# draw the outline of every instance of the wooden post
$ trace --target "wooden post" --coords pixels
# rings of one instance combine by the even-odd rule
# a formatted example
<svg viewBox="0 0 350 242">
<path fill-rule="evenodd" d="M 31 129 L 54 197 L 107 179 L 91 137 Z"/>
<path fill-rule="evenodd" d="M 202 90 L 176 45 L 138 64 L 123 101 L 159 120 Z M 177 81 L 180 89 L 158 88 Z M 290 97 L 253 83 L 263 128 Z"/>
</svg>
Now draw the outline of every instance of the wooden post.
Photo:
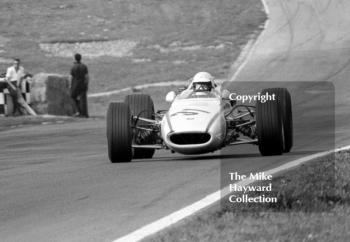
<svg viewBox="0 0 350 242">
<path fill-rule="evenodd" d="M 16 87 L 10 82 L 6 80 L 6 81 L 11 89 L 17 92 L 17 100 L 20 105 L 25 108 L 28 113 L 33 116 L 37 116 L 36 112 L 30 107 L 24 99 L 23 97 L 20 89 Z"/>
</svg>

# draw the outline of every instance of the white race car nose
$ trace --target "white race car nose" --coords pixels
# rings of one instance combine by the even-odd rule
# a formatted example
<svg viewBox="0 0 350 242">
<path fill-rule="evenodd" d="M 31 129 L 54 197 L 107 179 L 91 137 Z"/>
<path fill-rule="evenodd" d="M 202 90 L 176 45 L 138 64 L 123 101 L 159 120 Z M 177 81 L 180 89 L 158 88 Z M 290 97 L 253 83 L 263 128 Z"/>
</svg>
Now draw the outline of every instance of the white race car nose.
<svg viewBox="0 0 350 242">
<path fill-rule="evenodd" d="M 174 132 L 168 134 L 164 140 L 168 147 L 174 151 L 184 154 L 200 154 L 207 153 L 212 151 L 217 150 L 221 143 L 221 141 L 216 139 L 210 133 L 202 132 Z"/>
</svg>

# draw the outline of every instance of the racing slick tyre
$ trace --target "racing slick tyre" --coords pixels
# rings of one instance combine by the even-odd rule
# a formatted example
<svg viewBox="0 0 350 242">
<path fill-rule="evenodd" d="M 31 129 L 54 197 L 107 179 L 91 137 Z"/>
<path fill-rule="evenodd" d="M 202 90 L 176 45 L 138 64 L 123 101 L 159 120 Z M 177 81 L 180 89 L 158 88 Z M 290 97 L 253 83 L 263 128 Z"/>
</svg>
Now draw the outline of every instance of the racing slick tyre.
<svg viewBox="0 0 350 242">
<path fill-rule="evenodd" d="M 132 115 L 140 117 L 155 120 L 154 113 L 154 105 L 152 100 L 150 96 L 145 94 L 131 94 L 126 96 L 125 103 L 128 104 Z M 141 130 L 134 128 L 133 143 L 138 144 L 154 144 L 155 142 L 152 132 Z M 155 149 L 143 148 L 133 148 L 133 158 L 138 159 L 152 158 L 155 152 Z M 140 126 L 147 126 L 147 122 L 140 120 L 139 119 L 135 125 Z"/>
<path fill-rule="evenodd" d="M 284 139 L 284 145 L 283 152 L 286 153 L 290 152 L 291 149 L 293 145 L 293 126 L 292 111 L 291 96 L 289 92 L 286 88 L 271 88 L 270 90 L 269 88 L 269 93 L 275 93 L 277 101 L 281 110 L 282 116 L 283 129 Z"/>
<path fill-rule="evenodd" d="M 127 104 L 123 103 L 110 103 L 108 108 L 107 115 L 107 130 L 108 152 L 109 158 L 112 163 L 123 162 L 130 162 L 132 158 L 132 147 L 131 145 L 132 141 L 131 118 L 130 110 Z"/>
<path fill-rule="evenodd" d="M 264 102 L 258 101 L 256 105 L 256 124 L 257 128 L 258 144 L 260 153 L 264 156 L 271 155 L 280 155 L 283 153 L 284 145 L 282 114 L 279 102 L 277 100 L 267 100 Z M 273 89 L 264 89 L 261 93 L 261 95 L 268 93 L 273 95 Z"/>
</svg>

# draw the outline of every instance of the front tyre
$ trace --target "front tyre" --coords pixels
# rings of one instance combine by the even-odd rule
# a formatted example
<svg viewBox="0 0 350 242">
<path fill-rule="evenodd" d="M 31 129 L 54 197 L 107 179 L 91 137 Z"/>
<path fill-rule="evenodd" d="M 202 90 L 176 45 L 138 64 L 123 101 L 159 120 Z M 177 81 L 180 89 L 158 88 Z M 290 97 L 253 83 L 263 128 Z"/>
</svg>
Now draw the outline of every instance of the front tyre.
<svg viewBox="0 0 350 242">
<path fill-rule="evenodd" d="M 125 103 L 128 104 L 132 115 L 143 118 L 155 120 L 154 113 L 154 104 L 150 96 L 145 94 L 131 94 L 126 96 Z M 155 142 L 154 135 L 150 132 L 145 131 L 135 128 L 134 131 L 134 143 L 143 144 L 154 144 Z M 143 159 L 152 158 L 155 152 L 155 149 L 135 148 L 134 147 L 133 158 L 138 159 Z M 135 125 L 142 127 L 147 127 L 147 122 L 139 120 Z"/>
<path fill-rule="evenodd" d="M 271 88 L 273 89 L 269 89 L 276 94 L 276 98 L 281 112 L 282 118 L 283 127 L 284 139 L 284 145 L 283 152 L 286 153 L 290 152 L 291 149 L 293 145 L 293 126 L 292 111 L 291 96 L 289 92 L 286 88 Z"/>
<path fill-rule="evenodd" d="M 107 115 L 107 130 L 108 152 L 109 158 L 112 163 L 123 162 L 130 162 L 132 158 L 132 147 L 131 143 L 132 141 L 131 118 L 130 110 L 127 104 L 123 103 L 110 103 L 108 108 Z"/>
<path fill-rule="evenodd" d="M 257 128 L 258 144 L 260 153 L 264 156 L 273 155 L 282 155 L 284 148 L 284 140 L 283 129 L 282 114 L 281 109 L 276 97 L 276 100 L 267 100 L 264 102 L 258 101 L 256 105 L 256 124 Z M 261 95 L 265 95 L 267 93 L 271 95 L 274 93 L 274 89 L 264 89 L 261 93 Z"/>
</svg>

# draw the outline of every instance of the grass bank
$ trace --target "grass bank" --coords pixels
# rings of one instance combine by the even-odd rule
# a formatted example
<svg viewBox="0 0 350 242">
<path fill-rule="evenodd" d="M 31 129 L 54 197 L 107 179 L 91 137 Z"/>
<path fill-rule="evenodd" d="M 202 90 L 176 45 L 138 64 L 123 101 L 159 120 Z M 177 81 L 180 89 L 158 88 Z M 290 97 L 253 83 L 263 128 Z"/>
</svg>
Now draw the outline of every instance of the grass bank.
<svg viewBox="0 0 350 242">
<path fill-rule="evenodd" d="M 233 205 L 227 202 L 223 202 L 221 207 L 216 206 L 161 233 L 145 241 L 266 241 L 350 241 L 350 151 L 345 151 L 312 161 L 273 179 L 273 192 L 278 198 L 277 204 L 259 204 Z M 258 195 L 258 192 L 249 195 Z"/>
<path fill-rule="evenodd" d="M 3 131 L 19 128 L 23 127 L 30 128 L 31 126 L 38 125 L 43 125 L 60 124 L 74 122 L 80 122 L 88 120 L 84 118 L 78 118 L 62 116 L 42 116 L 38 115 L 40 116 L 28 116 L 6 117 L 0 117 L 0 132 Z M 97 120 L 101 119 L 104 117 L 100 117 L 94 116 L 90 118 Z"/>
<path fill-rule="evenodd" d="M 7 66 L 6 60 L 15 56 L 21 58 L 26 69 L 32 73 L 44 72 L 65 74 L 69 72 L 72 62 L 71 58 L 58 57 L 42 50 L 39 44 L 46 43 L 67 43 L 84 42 L 88 43 L 110 41 L 107 45 L 96 45 L 95 48 L 99 48 L 98 53 L 103 52 L 107 55 L 84 60 L 90 68 L 91 80 L 91 92 L 117 89 L 142 83 L 176 80 L 183 80 L 201 70 L 207 70 L 218 76 L 224 76 L 228 73 L 230 66 L 239 53 L 241 48 L 253 34 L 257 34 L 266 17 L 259 0 L 185 0 L 171 1 L 143 0 L 98 1 L 90 0 L 63 0 L 58 2 L 53 0 L 42 1 L 32 0 L 2 0 L 0 4 L 0 70 L 5 71 Z M 136 43 L 128 55 L 118 57 L 108 56 L 110 44 L 117 43 L 115 47 L 123 48 L 123 43 L 129 43 Z M 94 46 L 85 47 L 91 50 Z M 60 45 L 56 51 L 60 51 Z"/>
</svg>

